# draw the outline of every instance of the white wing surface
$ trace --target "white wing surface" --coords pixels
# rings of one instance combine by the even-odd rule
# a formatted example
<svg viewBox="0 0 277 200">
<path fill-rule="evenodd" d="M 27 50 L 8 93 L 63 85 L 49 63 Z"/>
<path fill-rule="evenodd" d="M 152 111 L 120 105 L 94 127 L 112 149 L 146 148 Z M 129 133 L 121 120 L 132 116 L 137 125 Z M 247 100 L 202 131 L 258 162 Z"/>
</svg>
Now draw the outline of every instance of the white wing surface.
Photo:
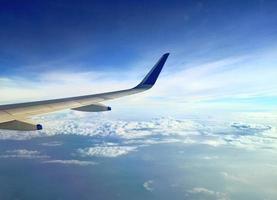
<svg viewBox="0 0 277 200">
<path fill-rule="evenodd" d="M 165 53 L 159 60 L 151 70 L 141 82 L 136 87 L 129 89 L 110 92 L 97 94 L 88 95 L 73 97 L 40 101 L 21 103 L 4 105 L 0 105 L 0 129 L 19 130 L 25 131 L 38 130 L 42 130 L 42 125 L 34 123 L 28 120 L 32 116 L 48 113 L 65 109 L 70 109 L 87 112 L 94 112 L 107 111 L 111 110 L 111 108 L 100 103 L 104 101 L 113 99 L 142 92 L 151 88 L 155 83 L 170 53 Z"/>
</svg>

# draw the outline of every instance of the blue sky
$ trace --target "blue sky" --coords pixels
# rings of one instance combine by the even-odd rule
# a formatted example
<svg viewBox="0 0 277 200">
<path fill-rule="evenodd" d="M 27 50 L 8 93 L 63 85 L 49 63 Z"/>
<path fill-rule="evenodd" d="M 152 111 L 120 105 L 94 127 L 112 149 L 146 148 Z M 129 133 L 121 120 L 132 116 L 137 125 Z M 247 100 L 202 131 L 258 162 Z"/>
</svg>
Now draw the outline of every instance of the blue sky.
<svg viewBox="0 0 277 200">
<path fill-rule="evenodd" d="M 142 96 L 127 98 L 123 107 L 120 99 L 113 104 L 119 108 L 138 106 L 145 103 L 162 114 L 168 114 L 161 108 L 170 106 L 171 114 L 190 112 L 194 113 L 200 110 L 219 111 L 224 110 L 229 111 L 276 112 L 277 81 L 275 77 L 277 60 L 276 55 L 277 47 L 277 16 L 276 12 L 277 5 L 276 1 L 77 1 L 61 1 L 53 2 L 31 1 L 2 1 L 0 11 L 0 64 L 1 102 L 6 103 L 76 95 L 130 87 L 138 82 L 164 52 L 170 52 L 171 54 L 162 76 L 154 90 Z"/>
</svg>

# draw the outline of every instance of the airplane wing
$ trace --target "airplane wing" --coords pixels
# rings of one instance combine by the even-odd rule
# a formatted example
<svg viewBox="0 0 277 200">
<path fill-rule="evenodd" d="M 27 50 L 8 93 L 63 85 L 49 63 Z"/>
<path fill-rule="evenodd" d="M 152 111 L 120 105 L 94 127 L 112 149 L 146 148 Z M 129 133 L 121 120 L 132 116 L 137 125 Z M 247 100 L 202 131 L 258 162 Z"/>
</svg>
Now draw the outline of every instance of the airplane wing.
<svg viewBox="0 0 277 200">
<path fill-rule="evenodd" d="M 139 93 L 152 88 L 156 81 L 170 53 L 165 53 L 159 60 L 141 82 L 134 88 L 116 91 L 104 93 L 72 97 L 57 99 L 39 101 L 22 103 L 4 105 L 0 105 L 0 129 L 17 130 L 31 131 L 32 130 L 41 130 L 43 125 L 29 121 L 29 118 L 33 116 L 48 113 L 65 109 L 71 109 L 80 111 L 91 112 L 109 111 L 111 108 L 100 103 L 101 102 L 114 99 L 125 96 L 134 94 Z"/>
</svg>

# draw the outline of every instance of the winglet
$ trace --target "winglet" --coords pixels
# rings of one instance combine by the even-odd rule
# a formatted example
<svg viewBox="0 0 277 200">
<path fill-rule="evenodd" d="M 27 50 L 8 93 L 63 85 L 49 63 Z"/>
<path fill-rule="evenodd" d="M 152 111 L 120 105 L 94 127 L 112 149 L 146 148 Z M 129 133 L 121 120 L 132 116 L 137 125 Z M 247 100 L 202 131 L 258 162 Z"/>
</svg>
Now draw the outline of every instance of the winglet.
<svg viewBox="0 0 277 200">
<path fill-rule="evenodd" d="M 169 55 L 169 53 L 165 53 L 154 66 L 141 82 L 134 88 L 139 89 L 148 89 L 152 87 L 155 83 L 166 61 Z"/>
</svg>

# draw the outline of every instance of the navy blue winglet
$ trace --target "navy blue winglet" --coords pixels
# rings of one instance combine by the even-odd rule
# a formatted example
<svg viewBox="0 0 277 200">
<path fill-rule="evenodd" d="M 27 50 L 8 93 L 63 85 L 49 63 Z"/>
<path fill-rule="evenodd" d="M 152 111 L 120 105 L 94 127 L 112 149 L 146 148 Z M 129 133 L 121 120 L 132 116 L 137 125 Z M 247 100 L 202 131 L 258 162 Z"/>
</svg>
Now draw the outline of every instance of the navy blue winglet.
<svg viewBox="0 0 277 200">
<path fill-rule="evenodd" d="M 152 87 L 155 83 L 166 61 L 169 55 L 169 53 L 165 53 L 154 66 L 151 70 L 145 77 L 141 82 L 141 83 L 134 88 L 138 89 L 147 89 Z"/>
</svg>

